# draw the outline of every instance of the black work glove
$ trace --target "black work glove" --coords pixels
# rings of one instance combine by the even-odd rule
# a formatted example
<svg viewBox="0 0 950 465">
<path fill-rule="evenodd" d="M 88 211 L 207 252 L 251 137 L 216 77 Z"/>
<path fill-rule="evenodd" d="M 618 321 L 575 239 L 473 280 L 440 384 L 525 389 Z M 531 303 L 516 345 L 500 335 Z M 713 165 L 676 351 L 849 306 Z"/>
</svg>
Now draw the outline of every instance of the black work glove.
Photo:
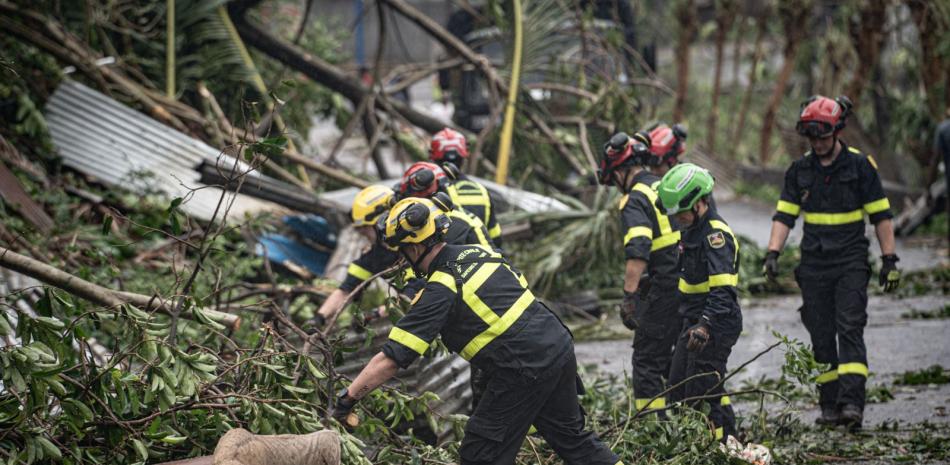
<svg viewBox="0 0 950 465">
<path fill-rule="evenodd" d="M 326 323 L 326 319 L 322 314 L 316 313 L 313 317 L 304 324 L 304 330 L 309 334 L 313 334 L 321 330 L 325 327 Z"/>
<path fill-rule="evenodd" d="M 687 350 L 693 352 L 701 351 L 709 341 L 709 328 L 706 320 L 702 319 L 700 322 L 687 329 L 687 333 L 689 338 L 687 344 Z"/>
<path fill-rule="evenodd" d="M 883 287 L 885 292 L 893 292 L 897 290 L 900 284 L 901 272 L 895 264 L 900 260 L 896 254 L 890 254 L 881 256 L 882 262 L 879 277 L 879 284 Z"/>
<path fill-rule="evenodd" d="M 768 281 L 774 283 L 779 273 L 778 258 L 780 253 L 777 251 L 771 250 L 766 254 L 763 266 L 763 273 L 767 278 Z"/>
<path fill-rule="evenodd" d="M 639 290 L 632 293 L 625 291 L 623 301 L 621 305 L 620 315 L 623 325 L 630 330 L 636 330 L 638 326 L 639 315 L 638 314 L 638 309 L 640 302 L 640 293 Z"/>
<path fill-rule="evenodd" d="M 330 410 L 330 416 L 338 421 L 342 425 L 347 428 L 353 428 L 358 425 L 358 421 L 354 418 L 350 418 L 353 409 L 358 402 L 358 400 L 350 396 L 347 388 L 343 388 L 338 395 L 335 405 Z"/>
</svg>

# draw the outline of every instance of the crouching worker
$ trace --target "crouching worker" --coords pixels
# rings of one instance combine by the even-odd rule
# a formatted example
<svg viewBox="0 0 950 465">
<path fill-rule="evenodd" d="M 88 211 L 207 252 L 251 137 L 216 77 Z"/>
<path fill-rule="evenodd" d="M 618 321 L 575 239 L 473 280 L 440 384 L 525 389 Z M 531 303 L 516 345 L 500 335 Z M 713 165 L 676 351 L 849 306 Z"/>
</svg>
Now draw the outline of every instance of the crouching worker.
<svg viewBox="0 0 950 465">
<path fill-rule="evenodd" d="M 710 404 L 709 418 L 714 425 L 716 438 L 724 441 L 730 435 L 735 436 L 735 416 L 728 396 L 724 395 L 723 379 L 727 371 L 727 360 L 742 330 L 742 318 L 737 295 L 739 244 L 731 229 L 718 214 L 712 201 L 714 179 L 708 171 L 693 164 L 687 163 L 675 166 L 663 177 L 658 187 L 658 196 L 664 212 L 675 220 L 682 231 L 681 269 L 678 287 L 681 294 L 680 313 L 683 318 L 683 328 L 675 346 L 669 382 L 670 386 L 683 385 L 671 392 L 670 399 L 675 402 L 707 396 L 705 400 Z"/>
<path fill-rule="evenodd" d="M 408 313 L 396 323 L 382 349 L 338 397 L 332 415 L 342 421 L 362 398 L 426 352 L 436 337 L 440 335 L 445 346 L 488 374 L 487 391 L 468 421 L 460 449 L 460 463 L 465 464 L 512 464 L 532 424 L 566 463 L 616 465 L 620 460 L 593 433 L 584 429 L 584 418 L 579 403 L 576 363 L 571 335 L 556 317 L 527 289 L 527 282 L 513 271 L 507 261 L 491 249 L 480 245 L 450 245 L 443 240 L 450 220 L 430 199 L 408 198 L 397 203 L 389 213 L 382 236 L 387 246 L 397 250 L 412 266 L 416 275 L 426 277 L 427 281 Z"/>
</svg>

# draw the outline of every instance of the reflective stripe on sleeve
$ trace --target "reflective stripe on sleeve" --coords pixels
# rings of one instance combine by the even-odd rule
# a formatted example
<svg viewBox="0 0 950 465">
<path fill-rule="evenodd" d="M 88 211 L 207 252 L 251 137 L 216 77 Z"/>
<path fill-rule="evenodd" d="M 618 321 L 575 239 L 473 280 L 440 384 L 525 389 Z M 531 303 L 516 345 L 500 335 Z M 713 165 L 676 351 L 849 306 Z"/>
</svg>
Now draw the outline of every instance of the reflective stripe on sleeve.
<svg viewBox="0 0 950 465">
<path fill-rule="evenodd" d="M 885 197 L 878 200 L 864 204 L 863 208 L 866 213 L 870 215 L 884 211 L 888 210 L 890 207 L 889 200 Z"/>
<path fill-rule="evenodd" d="M 800 205 L 791 202 L 780 200 L 777 203 L 776 210 L 779 212 L 788 214 L 795 217 L 799 216 L 801 209 Z"/>
<path fill-rule="evenodd" d="M 652 240 L 653 234 L 651 227 L 641 226 L 636 226 L 628 229 L 623 242 L 625 244 L 629 243 L 633 238 L 640 237 L 644 237 Z"/>
<path fill-rule="evenodd" d="M 430 345 L 422 339 L 409 332 L 397 327 L 393 327 L 389 334 L 389 339 L 405 346 L 414 351 L 420 355 L 424 354 Z"/>
<path fill-rule="evenodd" d="M 347 272 L 350 275 L 362 281 L 365 281 L 371 278 L 373 274 L 368 270 L 355 263 L 351 263 L 348 267 Z"/>
<path fill-rule="evenodd" d="M 722 406 L 726 406 L 731 405 L 731 398 L 726 395 L 721 397 L 720 401 L 720 405 Z"/>
<path fill-rule="evenodd" d="M 711 275 L 708 280 L 698 283 L 688 283 L 685 279 L 680 278 L 678 286 L 680 292 L 687 294 L 693 294 L 708 293 L 712 287 L 737 286 L 738 282 L 738 274 L 718 274 L 716 275 Z"/>
<path fill-rule="evenodd" d="M 722 439 L 724 435 L 724 431 L 723 427 L 718 427 L 714 429 L 715 438 L 716 440 L 720 440 Z"/>
<path fill-rule="evenodd" d="M 441 284 L 446 287 L 453 292 L 456 292 L 456 283 L 455 278 L 447 273 L 440 271 L 436 271 L 429 277 L 428 282 L 435 282 Z"/>
<path fill-rule="evenodd" d="M 659 250 L 670 246 L 675 245 L 680 241 L 681 236 L 679 231 L 674 231 L 674 232 L 667 234 L 662 235 L 658 238 L 654 239 L 651 247 L 651 252 Z"/>
<path fill-rule="evenodd" d="M 501 228 L 499 224 L 495 224 L 489 231 L 489 237 L 493 239 L 498 238 L 501 234 Z"/>
</svg>

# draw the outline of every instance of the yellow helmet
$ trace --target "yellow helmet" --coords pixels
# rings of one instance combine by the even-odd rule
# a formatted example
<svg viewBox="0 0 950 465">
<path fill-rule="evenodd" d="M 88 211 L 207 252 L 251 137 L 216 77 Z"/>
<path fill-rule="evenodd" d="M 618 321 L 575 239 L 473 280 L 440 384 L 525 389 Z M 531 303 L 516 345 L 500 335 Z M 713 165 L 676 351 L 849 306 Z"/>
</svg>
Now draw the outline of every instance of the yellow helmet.
<svg viewBox="0 0 950 465">
<path fill-rule="evenodd" d="M 441 207 L 429 199 L 410 197 L 400 201 L 393 206 L 385 222 L 385 229 L 382 235 L 383 242 L 392 250 L 397 250 L 401 245 L 418 244 L 429 246 L 441 241 L 449 227 L 450 221 Z"/>
<path fill-rule="evenodd" d="M 374 225 L 382 215 L 392 207 L 395 200 L 395 193 L 391 188 L 380 185 L 371 185 L 361 190 L 356 196 L 353 202 L 351 210 L 351 216 L 355 226 L 365 226 Z"/>
</svg>

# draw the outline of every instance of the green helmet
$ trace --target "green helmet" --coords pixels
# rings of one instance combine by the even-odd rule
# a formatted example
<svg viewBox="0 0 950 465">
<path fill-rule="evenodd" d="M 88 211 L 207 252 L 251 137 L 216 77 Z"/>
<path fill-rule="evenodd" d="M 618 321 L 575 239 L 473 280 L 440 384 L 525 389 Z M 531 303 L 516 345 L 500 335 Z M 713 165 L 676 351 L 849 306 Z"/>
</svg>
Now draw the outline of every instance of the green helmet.
<svg viewBox="0 0 950 465">
<path fill-rule="evenodd" d="M 683 163 L 675 166 L 663 176 L 657 189 L 659 202 L 658 206 L 667 216 L 691 209 L 700 198 L 711 193 L 714 185 L 714 178 L 707 170 L 691 163 Z"/>
</svg>

